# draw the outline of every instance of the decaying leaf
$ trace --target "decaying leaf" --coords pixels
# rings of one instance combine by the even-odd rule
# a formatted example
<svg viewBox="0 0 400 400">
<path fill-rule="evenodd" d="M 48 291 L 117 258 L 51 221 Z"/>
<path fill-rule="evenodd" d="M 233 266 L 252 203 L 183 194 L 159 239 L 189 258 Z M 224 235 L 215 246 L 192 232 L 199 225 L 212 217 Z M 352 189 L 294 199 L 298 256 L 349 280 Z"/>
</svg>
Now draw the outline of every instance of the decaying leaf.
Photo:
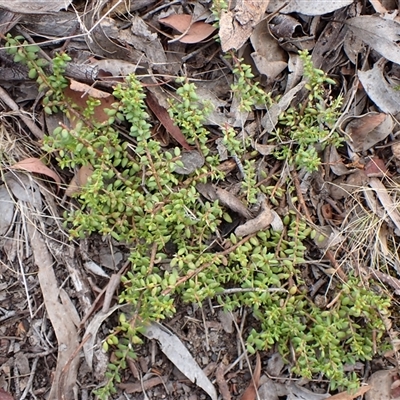
<svg viewBox="0 0 400 400">
<path fill-rule="evenodd" d="M 373 68 L 367 71 L 359 71 L 358 76 L 365 90 L 369 97 L 383 112 L 395 115 L 400 111 L 400 91 L 396 90 L 388 83 L 383 74 L 383 69 L 385 65 L 386 61 L 383 59 L 375 63 Z"/>
<path fill-rule="evenodd" d="M 219 390 L 219 392 L 221 395 L 223 400 L 231 400 L 231 396 L 228 384 L 224 376 L 225 366 L 221 361 L 216 370 L 215 377 L 216 375 L 216 382 L 218 386 Z"/>
<path fill-rule="evenodd" d="M 371 390 L 372 386 L 368 385 L 367 385 L 360 387 L 355 393 L 347 391 L 338 393 L 337 394 L 330 397 L 328 398 L 331 400 L 352 400 L 358 397 L 363 395 L 370 390 Z M 375 396 L 374 400 L 382 400 L 384 399 L 379 399 Z"/>
<path fill-rule="evenodd" d="M 192 173 L 203 166 L 205 161 L 201 153 L 196 150 L 182 152 L 180 156 L 179 160 L 184 166 L 176 165 L 175 164 L 174 171 L 175 172 L 182 175 L 188 175 Z"/>
<path fill-rule="evenodd" d="M 166 328 L 160 324 L 153 322 L 146 329 L 143 334 L 149 339 L 153 339 L 158 341 L 163 352 L 176 367 L 192 382 L 203 389 L 211 398 L 213 400 L 217 400 L 217 393 L 213 385 L 177 336 L 176 336 Z"/>
<path fill-rule="evenodd" d="M 257 396 L 257 390 L 259 386 L 259 382 L 261 373 L 261 361 L 259 353 L 257 353 L 256 361 L 256 365 L 253 373 L 251 381 L 249 385 L 244 392 L 241 397 L 241 400 L 256 400 Z"/>
<path fill-rule="evenodd" d="M 385 139 L 392 132 L 394 124 L 391 116 L 387 114 L 383 113 L 370 112 L 370 113 L 363 115 L 346 119 L 343 123 L 345 130 L 351 140 L 347 142 L 354 152 L 367 151 L 376 144 Z"/>
<path fill-rule="evenodd" d="M 167 376 L 158 376 L 133 383 L 123 383 L 116 385 L 120 388 L 123 389 L 125 393 L 129 394 L 134 393 L 141 393 L 154 387 L 160 385 L 166 385 L 168 381 L 169 377 Z M 143 399 L 147 400 L 149 399 L 146 395 Z"/>
<path fill-rule="evenodd" d="M 228 191 L 224 189 L 215 186 L 214 189 L 215 189 L 216 197 L 223 205 L 238 213 L 247 219 L 252 217 L 250 212 L 244 204 L 236 197 Z"/>
<path fill-rule="evenodd" d="M 101 310 L 95 314 L 86 329 L 84 337 L 86 340 L 84 341 L 83 348 L 85 359 L 90 372 L 93 368 L 93 359 L 95 347 L 95 343 L 97 335 L 98 330 L 103 322 L 112 314 L 124 306 L 120 304 L 114 306 L 106 311 Z"/>
<path fill-rule="evenodd" d="M 292 381 L 286 382 L 287 399 L 294 400 L 321 400 L 326 399 L 331 397 L 329 393 L 317 393 L 310 390 L 304 387 L 299 385 Z"/>
<path fill-rule="evenodd" d="M 18 169 L 41 174 L 45 175 L 51 178 L 60 186 L 61 180 L 57 173 L 56 173 L 44 164 L 40 159 L 34 158 L 27 158 L 9 167 L 12 169 Z"/>
<path fill-rule="evenodd" d="M 130 20 L 132 25 L 130 31 L 126 36 L 126 42 L 131 44 L 136 50 L 141 51 L 152 64 L 159 65 L 166 65 L 167 59 L 164 48 L 158 35 L 151 31 L 149 27 L 141 17 L 137 15 L 131 15 Z"/>
<path fill-rule="evenodd" d="M 84 83 L 82 83 L 70 78 L 70 86 L 69 84 L 70 89 L 76 92 L 79 92 L 92 97 L 96 99 L 99 99 L 106 98 L 111 96 L 111 94 L 95 88 Z"/>
<path fill-rule="evenodd" d="M 276 377 L 280 375 L 285 366 L 285 362 L 282 356 L 279 352 L 275 352 L 271 357 L 269 357 L 266 369 L 269 375 L 274 376 Z"/>
<path fill-rule="evenodd" d="M 10 228 L 13 219 L 15 207 L 14 201 L 11 197 L 9 191 L 3 184 L 0 188 L 0 236 L 4 236 Z"/>
<path fill-rule="evenodd" d="M 247 221 L 247 222 L 239 226 L 235 230 L 235 235 L 239 237 L 243 237 L 257 232 L 265 229 L 271 224 L 274 219 L 274 215 L 268 205 L 264 201 L 260 214 L 256 217 Z"/>
<path fill-rule="evenodd" d="M 329 161 L 329 165 L 331 170 L 335 175 L 339 176 L 346 175 L 350 173 L 350 170 L 347 168 L 337 150 L 335 146 L 329 146 L 326 151 L 330 153 L 328 155 Z"/>
<path fill-rule="evenodd" d="M 400 214 L 396 206 L 390 196 L 386 188 L 380 180 L 376 178 L 370 178 L 369 183 L 371 187 L 375 192 L 390 219 L 391 219 L 397 228 L 396 232 L 400 237 Z"/>
<path fill-rule="evenodd" d="M 288 14 L 291 13 L 297 13 L 312 16 L 321 15 L 326 14 L 347 6 L 353 3 L 353 0 L 339 0 L 321 1 L 299 0 L 291 0 L 287 6 L 283 8 L 280 12 Z M 277 11 L 278 9 L 282 7 L 282 0 L 271 0 L 270 6 L 268 7 L 268 11 L 273 12 Z"/>
<path fill-rule="evenodd" d="M 347 20 L 346 23 L 355 35 L 356 35 L 366 43 L 373 48 L 385 58 L 398 64 L 400 64 L 400 48 L 398 43 L 400 26 L 398 22 L 389 19 L 385 19 L 375 15 L 365 15 L 359 16 Z"/>
<path fill-rule="evenodd" d="M 251 42 L 255 51 L 251 55 L 257 68 L 260 73 L 266 75 L 269 81 L 275 80 L 280 73 L 287 67 L 287 53 L 280 46 L 278 42 L 270 33 L 268 21 L 264 20 L 257 25 L 250 37 Z"/>
<path fill-rule="evenodd" d="M 387 284 L 393 289 L 393 293 L 397 295 L 400 295 L 400 280 L 396 278 L 382 272 L 377 269 L 370 269 L 370 274 L 375 277 L 380 282 Z"/>
<path fill-rule="evenodd" d="M 160 122 L 170 134 L 184 149 L 188 150 L 192 149 L 179 127 L 175 125 L 168 113 L 168 111 L 162 106 L 159 103 L 152 93 L 149 90 L 145 99 L 147 104 L 151 110 L 156 116 Z"/>
<path fill-rule="evenodd" d="M 397 143 L 393 143 L 391 147 L 392 149 L 393 156 L 398 160 L 400 160 L 400 142 L 395 142 Z"/>
<path fill-rule="evenodd" d="M 0 0 L 0 9 L 4 9 L 18 14 L 48 14 L 52 12 L 57 12 L 68 7 L 73 0 L 37 0 L 33 3 L 28 0 L 14 0 L 10 2 L 9 0 Z"/>
<path fill-rule="evenodd" d="M 253 148 L 259 152 L 260 154 L 265 156 L 268 155 L 272 154 L 277 147 L 277 145 L 274 145 L 260 144 L 256 142 L 255 142 L 253 143 L 252 144 Z"/>
<path fill-rule="evenodd" d="M 101 91 L 91 87 L 87 85 L 78 82 L 71 84 L 75 89 L 68 87 L 64 89 L 64 93 L 65 97 L 78 106 L 82 110 L 87 109 L 87 101 L 89 97 L 93 97 L 100 101 L 100 105 L 95 107 L 93 116 L 91 118 L 100 123 L 107 121 L 109 117 L 107 113 L 103 110 L 112 108 L 112 104 L 115 100 L 114 96 L 106 92 Z M 77 117 L 72 113 L 70 120 L 72 126 L 74 127 L 77 121 Z M 90 88 L 90 94 L 88 93 Z"/>
<path fill-rule="evenodd" d="M 14 173 L 8 173 L 4 175 L 5 182 L 8 188 L 17 199 L 25 202 L 30 204 L 37 209 L 42 209 L 42 199 L 39 187 L 33 178 L 24 173 L 20 172 L 16 172 Z"/>
<path fill-rule="evenodd" d="M 370 389 L 365 395 L 365 400 L 394 400 L 391 395 L 391 386 L 393 381 L 393 377 L 398 373 L 394 370 L 380 370 L 375 372 L 374 372 L 368 380 L 368 384 L 370 385 Z"/>
<path fill-rule="evenodd" d="M 220 28 L 219 33 L 222 49 L 225 52 L 231 49 L 237 49 L 241 48 L 252 33 L 255 27 L 263 18 L 269 3 L 269 0 L 241 0 L 236 2 L 236 6 L 233 12 L 231 11 L 223 12 L 219 22 Z"/>
<path fill-rule="evenodd" d="M 114 59 L 107 59 L 95 60 L 91 59 L 93 60 L 89 60 L 91 65 L 96 66 L 99 72 L 98 78 L 107 77 L 121 77 L 126 76 L 130 74 L 134 74 L 137 70 L 139 66 L 131 62 L 122 60 Z"/>
<path fill-rule="evenodd" d="M 199 192 L 210 201 L 219 200 L 221 204 L 236 212 L 247 219 L 253 218 L 250 212 L 244 204 L 236 197 L 225 189 L 219 188 L 209 183 L 203 184 L 200 183 L 195 186 Z"/>
<path fill-rule="evenodd" d="M 387 175 L 388 171 L 384 161 L 381 159 L 377 157 L 371 157 L 366 164 L 364 169 L 367 176 L 370 177 L 383 177 Z"/>
<path fill-rule="evenodd" d="M 28 230 L 34 261 L 38 268 L 37 278 L 40 284 L 43 296 L 44 304 L 58 341 L 58 352 L 56 368 L 54 372 L 54 379 L 52 383 L 49 398 L 56 399 L 64 398 L 66 400 L 74 400 L 74 390 L 77 380 L 77 374 L 79 362 L 79 358 L 78 354 L 74 353 L 79 346 L 78 332 L 68 311 L 59 300 L 59 287 L 53 266 L 54 262 L 41 234 L 37 229 L 33 222 L 27 222 Z M 26 219 L 34 222 L 33 215 Z"/>
<path fill-rule="evenodd" d="M 93 173 L 94 170 L 92 165 L 88 164 L 89 165 L 82 166 L 74 176 L 68 186 L 65 192 L 66 195 L 70 197 L 74 194 L 79 193 L 79 192 L 83 186 L 87 183 L 88 179 Z"/>
<path fill-rule="evenodd" d="M 174 14 L 165 18 L 159 19 L 159 22 L 167 26 L 171 27 L 175 29 L 183 35 L 176 37 L 180 42 L 189 44 L 192 43 L 198 43 L 210 36 L 216 29 L 213 25 L 206 23 L 202 21 L 193 21 L 191 15 L 185 14 Z"/>
<path fill-rule="evenodd" d="M 278 122 L 279 115 L 287 109 L 295 96 L 305 85 L 306 81 L 302 81 L 289 91 L 282 97 L 278 103 L 275 103 L 271 106 L 266 114 L 262 119 L 261 123 L 266 132 L 270 133 L 274 131 L 275 127 Z"/>
<path fill-rule="evenodd" d="M 259 398 L 265 400 L 279 400 L 279 398 L 287 398 L 287 392 L 286 388 L 284 384 L 277 381 L 269 378 L 263 375 L 261 378 L 260 385 L 258 392 Z"/>
<path fill-rule="evenodd" d="M 362 189 L 368 182 L 368 178 L 363 170 L 357 170 L 349 175 L 343 175 L 336 179 L 331 182 L 327 182 L 329 193 L 333 199 L 338 200 L 348 197 L 352 192 Z"/>
</svg>

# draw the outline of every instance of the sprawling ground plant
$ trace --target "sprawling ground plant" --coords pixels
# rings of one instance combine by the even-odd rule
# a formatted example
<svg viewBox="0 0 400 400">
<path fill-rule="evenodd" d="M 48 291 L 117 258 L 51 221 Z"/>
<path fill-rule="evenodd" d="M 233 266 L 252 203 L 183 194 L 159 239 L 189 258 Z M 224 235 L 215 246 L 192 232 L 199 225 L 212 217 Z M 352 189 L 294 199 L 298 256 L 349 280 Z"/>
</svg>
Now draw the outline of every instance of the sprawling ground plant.
<svg viewBox="0 0 400 400">
<path fill-rule="evenodd" d="M 131 75 L 113 91 L 116 101 L 108 111 L 109 120 L 98 124 L 93 117 L 98 101 L 90 98 L 85 109 L 81 110 L 64 97 L 63 90 L 67 85 L 64 73 L 69 58 L 64 54 L 57 55 L 52 62 L 52 72 L 47 71 L 46 63 L 38 57 L 38 47 L 23 45 L 23 38 L 8 37 L 7 47 L 17 61 L 27 64 L 31 78 L 37 80 L 44 94 L 43 105 L 47 113 L 61 111 L 69 117 L 79 115 L 79 121 L 72 129 L 62 125 L 45 138 L 43 146 L 47 159 L 52 155 L 63 169 L 91 166 L 93 173 L 76 197 L 80 207 L 65 213 L 65 224 L 72 237 L 84 237 L 94 231 L 129 244 L 131 267 L 123 277 L 119 302 L 131 306 L 132 314 L 120 313 L 119 324 L 104 341 L 104 349 L 115 353 L 104 384 L 96 393 L 103 400 L 113 393 L 129 358 L 136 358 L 135 348 L 142 343 L 141 333 L 148 321 L 165 319 L 175 314 L 177 299 L 201 305 L 207 297 L 232 311 L 240 307 L 247 307 L 258 322 L 247 334 L 247 348 L 250 353 L 272 349 L 275 345 L 294 374 L 310 378 L 321 374 L 330 380 L 332 388 L 340 387 L 353 388 L 358 385 L 358 376 L 344 372 L 344 365 L 373 357 L 373 340 L 379 343 L 385 330 L 380 316 L 388 315 L 390 303 L 388 299 L 372 290 L 351 273 L 347 282 L 335 281 L 326 290 L 327 297 L 334 299 L 329 306 L 317 306 L 309 297 L 301 272 L 310 240 L 315 233 L 297 212 L 291 211 L 282 216 L 282 229 L 271 228 L 243 237 L 232 234 L 222 238 L 219 229 L 222 222 L 232 220 L 231 212 L 217 201 L 208 200 L 199 195 L 198 184 L 223 182 L 225 172 L 219 169 L 219 157 L 209 144 L 209 133 L 203 125 L 210 106 L 199 101 L 194 84 L 182 77 L 177 80 L 176 100 L 170 101 L 170 115 L 180 127 L 189 143 L 203 154 L 204 165 L 188 176 L 176 174 L 176 168 L 182 165 L 180 148 L 163 149 L 152 135 L 152 125 L 144 101 L 146 94 L 137 76 Z M 324 106 L 325 83 L 333 83 L 320 71 L 313 69 L 309 56 L 302 54 L 309 93 L 305 108 L 289 110 L 281 116 L 275 142 L 281 148 L 276 157 L 286 160 L 290 167 L 315 169 L 320 161 L 314 145 L 319 141 L 338 142 L 338 137 L 329 131 L 337 118 L 340 101 L 335 100 Z M 249 158 L 250 141 L 238 135 L 232 127 L 224 126 L 221 130 L 222 141 L 230 156 L 242 165 L 241 199 L 249 208 L 267 195 L 275 205 L 285 196 L 290 196 L 292 205 L 298 204 L 292 187 L 264 186 L 253 156 Z M 241 100 L 244 111 L 250 109 L 263 98 L 261 88 L 253 82 L 250 68 L 236 59 L 234 91 Z M 122 124 L 129 129 L 129 139 L 121 135 L 118 128 Z"/>
</svg>

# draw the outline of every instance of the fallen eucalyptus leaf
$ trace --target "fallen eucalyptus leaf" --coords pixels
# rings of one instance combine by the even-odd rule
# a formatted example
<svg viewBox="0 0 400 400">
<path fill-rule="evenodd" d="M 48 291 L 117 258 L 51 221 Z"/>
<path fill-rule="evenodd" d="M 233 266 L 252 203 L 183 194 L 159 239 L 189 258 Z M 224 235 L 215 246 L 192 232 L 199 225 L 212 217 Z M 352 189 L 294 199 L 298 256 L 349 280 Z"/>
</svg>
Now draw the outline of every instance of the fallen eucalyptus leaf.
<svg viewBox="0 0 400 400">
<path fill-rule="evenodd" d="M 211 398 L 213 400 L 217 400 L 217 393 L 215 388 L 211 382 L 178 337 L 161 324 L 153 322 L 144 330 L 143 335 L 149 339 L 153 339 L 158 341 L 163 352 L 174 365 L 192 382 L 203 389 Z"/>
<path fill-rule="evenodd" d="M 256 217 L 247 221 L 247 222 L 237 227 L 235 231 L 235 235 L 239 237 L 243 237 L 257 232 L 265 229 L 271 224 L 274 219 L 274 215 L 271 209 L 267 206 L 265 202 L 263 204 L 261 213 Z"/>
<path fill-rule="evenodd" d="M 387 60 L 382 59 L 375 63 L 373 68 L 367 71 L 358 71 L 358 76 L 368 96 L 383 112 L 395 115 L 400 111 L 400 92 L 396 90 L 388 83 L 383 74 L 383 69 Z"/>
<path fill-rule="evenodd" d="M 278 122 L 279 115 L 288 108 L 293 99 L 296 95 L 304 86 L 306 82 L 302 81 L 289 91 L 281 98 L 279 102 L 272 105 L 260 122 L 265 130 L 266 131 L 262 133 L 268 132 L 270 133 L 274 131 L 275 127 Z"/>
<path fill-rule="evenodd" d="M 386 138 L 392 132 L 394 124 L 392 117 L 390 115 L 383 113 L 370 112 L 370 113 L 360 116 L 347 118 L 343 123 L 344 129 L 350 138 L 348 144 L 354 152 L 361 152 L 366 151 L 373 147 L 373 146 Z"/>
<path fill-rule="evenodd" d="M 192 173 L 197 169 L 201 168 L 204 164 L 205 161 L 203 156 L 197 151 L 193 150 L 194 151 L 182 152 L 179 161 L 182 161 L 183 166 L 175 165 L 174 172 L 183 175 L 188 175 Z"/>
<path fill-rule="evenodd" d="M 364 15 L 362 16 L 358 16 L 347 20 L 346 23 L 354 34 L 356 35 L 366 43 L 387 59 L 400 65 L 400 48 L 398 44 L 400 28 L 400 24 L 393 20 L 387 19 L 374 15 Z"/>
<path fill-rule="evenodd" d="M 291 0 L 287 6 L 280 10 L 281 13 L 289 14 L 290 13 L 297 13 L 305 15 L 314 16 L 327 14 L 332 12 L 336 10 L 347 6 L 353 3 L 353 0 L 339 0 L 321 1 L 299 0 Z M 272 0 L 268 8 L 268 12 L 274 12 L 278 10 L 282 7 L 282 0 Z"/>
<path fill-rule="evenodd" d="M 247 0 L 243 1 L 237 2 L 234 11 L 223 12 L 219 22 L 220 27 L 219 31 L 219 35 L 221 42 L 222 50 L 225 52 L 231 49 L 238 49 L 243 46 L 252 33 L 256 25 L 261 21 L 268 6 L 270 0 Z"/>
<path fill-rule="evenodd" d="M 38 209 L 42 209 L 42 199 L 39 187 L 32 177 L 24 173 L 15 172 L 13 173 L 8 173 L 4 175 L 4 179 L 8 187 L 15 197 L 20 200 L 30 204 L 34 207 Z"/>
</svg>

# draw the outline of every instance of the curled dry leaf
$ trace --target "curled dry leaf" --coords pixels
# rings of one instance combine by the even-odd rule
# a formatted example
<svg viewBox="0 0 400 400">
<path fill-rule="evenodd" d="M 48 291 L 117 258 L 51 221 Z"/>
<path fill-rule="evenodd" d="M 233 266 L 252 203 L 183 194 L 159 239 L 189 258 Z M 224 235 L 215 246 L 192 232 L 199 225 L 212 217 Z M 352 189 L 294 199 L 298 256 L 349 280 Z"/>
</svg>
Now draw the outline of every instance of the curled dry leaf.
<svg viewBox="0 0 400 400">
<path fill-rule="evenodd" d="M 110 97 L 111 95 L 110 93 L 99 90 L 93 87 L 70 78 L 70 86 L 69 84 L 70 89 L 76 92 L 80 92 L 88 95 L 94 98 L 98 99 Z"/>
<path fill-rule="evenodd" d="M 277 147 L 277 145 L 272 145 L 260 144 L 256 142 L 255 142 L 252 144 L 254 149 L 258 151 L 260 154 L 265 156 L 273 153 Z"/>
<path fill-rule="evenodd" d="M 17 199 L 25 202 L 30 204 L 34 207 L 38 209 L 42 209 L 42 198 L 38 184 L 29 176 L 27 174 L 20 172 L 13 173 L 8 173 L 4 175 L 4 179 L 7 187 Z"/>
<path fill-rule="evenodd" d="M 372 147 L 379 142 L 383 140 L 392 132 L 394 124 L 391 116 L 384 113 L 371 112 L 367 114 L 356 117 L 352 117 L 345 120 L 343 124 L 345 132 L 348 134 L 351 139 L 348 143 L 354 152 L 365 151 L 369 150 Z"/>
<path fill-rule="evenodd" d="M 80 189 L 87 183 L 88 179 L 93 173 L 93 166 L 91 165 L 87 165 L 81 167 L 72 179 L 66 190 L 65 194 L 70 197 L 74 194 L 79 193 Z"/>
<path fill-rule="evenodd" d="M 366 43 L 387 59 L 400 65 L 400 48 L 398 44 L 399 24 L 393 20 L 382 18 L 380 16 L 372 15 L 364 15 L 362 16 L 358 16 L 347 20 L 346 23 L 354 34 L 361 38 Z"/>
<path fill-rule="evenodd" d="M 228 384 L 224 376 L 225 366 L 222 362 L 217 366 L 216 373 L 215 372 L 216 378 L 216 382 L 218 386 L 220 394 L 221 394 L 223 400 L 231 400 L 231 396 Z"/>
<path fill-rule="evenodd" d="M 226 190 L 221 188 L 215 187 L 215 191 L 217 199 L 225 206 L 238 213 L 247 219 L 252 217 L 250 212 L 244 204 L 236 197 L 232 194 Z"/>
<path fill-rule="evenodd" d="M 261 213 L 256 217 L 247 221 L 246 223 L 241 225 L 236 228 L 235 233 L 238 237 L 246 236 L 257 232 L 267 228 L 274 220 L 274 215 L 271 209 L 267 206 L 265 202 L 264 202 Z"/>
<path fill-rule="evenodd" d="M 368 177 L 382 177 L 387 175 L 388 171 L 388 170 L 383 160 L 377 157 L 371 157 L 370 159 L 365 166 L 365 172 Z"/>
<path fill-rule="evenodd" d="M 258 70 L 262 74 L 266 75 L 269 81 L 275 80 L 280 73 L 287 67 L 287 54 L 281 47 L 276 39 L 271 35 L 268 21 L 264 20 L 257 25 L 250 37 L 251 42 L 255 51 L 251 55 Z"/>
<path fill-rule="evenodd" d="M 184 149 L 189 150 L 193 149 L 186 140 L 184 135 L 178 126 L 174 124 L 166 109 L 162 106 L 159 103 L 152 93 L 148 91 L 145 99 L 148 106 L 155 115 L 160 122 L 164 127 L 170 134 Z"/>
<path fill-rule="evenodd" d="M 252 33 L 255 27 L 263 18 L 269 3 L 269 0 L 247 0 L 238 2 L 233 12 L 230 11 L 222 13 L 219 23 L 220 27 L 219 34 L 223 51 L 225 52 L 231 49 L 238 49 L 242 47 Z"/>
<path fill-rule="evenodd" d="M 213 33 L 217 29 L 210 24 L 200 21 L 192 22 L 192 16 L 187 14 L 174 14 L 165 18 L 159 19 L 159 22 L 165 25 L 173 28 L 182 34 L 185 34 L 182 36 L 178 36 L 177 38 L 180 42 L 190 44 L 197 43 L 205 39 Z"/>
<path fill-rule="evenodd" d="M 338 0 L 322 1 L 296 0 L 289 1 L 287 6 L 280 10 L 281 13 L 289 14 L 294 12 L 305 15 L 313 16 L 326 14 L 347 6 L 353 3 L 353 0 Z M 272 12 L 276 11 L 281 8 L 281 6 L 286 3 L 281 0 L 271 0 L 270 6 L 268 7 L 268 11 Z"/>
<path fill-rule="evenodd" d="M 383 112 L 395 115 L 400 111 L 400 92 L 392 87 L 387 81 L 384 76 L 384 72 L 383 70 L 386 63 L 386 59 L 382 59 L 375 63 L 373 68 L 367 71 L 358 71 L 358 76 L 368 96 Z"/>
<path fill-rule="evenodd" d="M 260 377 L 261 373 L 261 361 L 259 353 L 257 353 L 256 364 L 252 377 L 251 381 L 249 385 L 244 392 L 241 397 L 241 400 L 256 400 L 257 396 L 257 390 L 259 386 Z"/>
<path fill-rule="evenodd" d="M 251 213 L 243 203 L 231 193 L 224 189 L 219 188 L 209 183 L 203 184 L 200 183 L 195 186 L 199 192 L 210 201 L 219 200 L 221 204 L 236 212 L 247 219 L 253 218 L 252 217 Z"/>
<path fill-rule="evenodd" d="M 280 100 L 278 103 L 274 103 L 269 109 L 265 116 L 262 118 L 261 123 L 266 132 L 270 133 L 274 131 L 275 127 L 278 122 L 278 119 L 282 112 L 284 112 L 290 105 L 293 99 L 300 90 L 304 87 L 306 82 L 302 81 L 293 88 L 288 91 Z"/>
<path fill-rule="evenodd" d="M 348 169 L 344 163 L 343 164 L 342 158 L 339 154 L 335 146 L 331 145 L 327 149 L 329 161 L 329 165 L 331 170 L 335 175 L 340 176 L 345 175 L 350 173 L 349 169 Z"/>
<path fill-rule="evenodd" d="M 46 166 L 40 159 L 34 158 L 27 158 L 9 167 L 15 169 L 19 169 L 35 173 L 43 174 L 53 179 L 57 184 L 59 186 L 61 182 L 59 175 Z"/>
</svg>

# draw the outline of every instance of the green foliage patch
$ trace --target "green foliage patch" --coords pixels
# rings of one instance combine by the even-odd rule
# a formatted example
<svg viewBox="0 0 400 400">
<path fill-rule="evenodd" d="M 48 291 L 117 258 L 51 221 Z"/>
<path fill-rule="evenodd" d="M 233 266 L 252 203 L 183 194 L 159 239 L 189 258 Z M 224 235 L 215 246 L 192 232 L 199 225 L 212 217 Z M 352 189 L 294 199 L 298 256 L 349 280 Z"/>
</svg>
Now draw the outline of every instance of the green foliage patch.
<svg viewBox="0 0 400 400">
<path fill-rule="evenodd" d="M 166 152 L 152 136 L 151 125 L 144 101 L 146 95 L 138 77 L 131 75 L 113 91 L 116 101 L 108 111 L 109 121 L 97 124 L 92 117 L 98 101 L 90 98 L 78 124 L 72 130 L 62 125 L 44 139 L 43 151 L 54 156 L 61 167 L 69 169 L 86 165 L 93 166 L 93 173 L 86 185 L 76 197 L 80 205 L 75 211 L 65 214 L 65 223 L 72 237 L 83 237 L 95 231 L 129 244 L 131 268 L 122 278 L 122 290 L 118 302 L 132 305 L 132 315 L 120 314 L 119 324 L 104 342 L 104 349 L 114 351 L 115 361 L 110 363 L 106 384 L 96 392 L 100 399 L 105 399 L 115 391 L 128 357 L 136 358 L 135 346 L 142 343 L 141 333 L 146 321 L 161 320 L 174 316 L 177 299 L 201 305 L 206 298 L 211 298 L 230 311 L 246 306 L 258 321 L 258 326 L 247 333 L 248 352 L 252 353 L 277 347 L 294 374 L 310 378 L 321 374 L 330 380 L 332 389 L 337 387 L 354 388 L 358 386 L 358 376 L 344 372 L 344 365 L 371 358 L 373 354 L 372 338 L 378 342 L 386 331 L 380 316 L 389 314 L 390 301 L 361 284 L 357 277 L 351 275 L 347 283 L 335 282 L 327 292 L 335 301 L 330 308 L 320 308 L 310 299 L 301 274 L 309 241 L 315 233 L 297 213 L 289 212 L 283 217 L 284 227 L 282 231 L 268 229 L 240 239 L 233 234 L 225 238 L 220 237 L 219 228 L 224 220 L 230 221 L 229 211 L 216 201 L 209 201 L 201 197 L 196 187 L 200 183 L 223 181 L 225 172 L 218 170 L 219 158 L 208 144 L 209 134 L 203 124 L 211 106 L 199 103 L 195 85 L 182 78 L 177 79 L 177 100 L 170 100 L 170 115 L 186 136 L 188 142 L 203 152 L 205 164 L 188 177 L 174 172 L 177 165 L 181 166 L 181 150 L 177 147 Z M 329 131 L 339 114 L 340 100 L 333 100 L 326 106 L 325 85 L 332 83 L 322 72 L 312 68 L 310 57 L 303 54 L 309 94 L 306 104 L 300 109 L 290 109 L 281 116 L 274 143 L 281 146 L 276 156 L 297 168 L 306 167 L 311 171 L 321 163 L 314 145 L 324 139 L 328 143 L 338 143 L 339 138 Z M 64 73 L 69 58 L 64 53 L 53 60 L 52 73 L 45 71 L 46 65 L 38 56 L 38 47 L 24 47 L 23 38 L 8 36 L 7 47 L 16 60 L 29 66 L 31 79 L 36 79 L 45 95 L 43 102 L 46 113 L 62 110 L 68 117 L 79 112 L 62 94 L 67 84 Z M 240 197 L 248 205 L 256 203 L 262 194 L 269 195 L 273 189 L 275 203 L 293 191 L 290 187 L 277 190 L 269 186 L 259 185 L 254 160 L 245 158 L 251 150 L 249 142 L 238 137 L 236 131 L 227 125 L 221 129 L 221 136 L 230 156 L 240 160 L 244 170 Z M 245 110 L 251 110 L 259 100 L 267 101 L 260 87 L 252 82 L 253 76 L 248 66 L 237 60 L 234 89 Z M 128 127 L 130 139 L 125 141 L 117 129 L 120 123 Z M 213 247 L 215 239 L 223 246 L 223 250 Z M 226 291 L 226 287 L 239 289 L 233 293 Z M 298 201 L 292 195 L 292 204 Z M 284 144 L 288 137 L 291 145 Z"/>
</svg>

